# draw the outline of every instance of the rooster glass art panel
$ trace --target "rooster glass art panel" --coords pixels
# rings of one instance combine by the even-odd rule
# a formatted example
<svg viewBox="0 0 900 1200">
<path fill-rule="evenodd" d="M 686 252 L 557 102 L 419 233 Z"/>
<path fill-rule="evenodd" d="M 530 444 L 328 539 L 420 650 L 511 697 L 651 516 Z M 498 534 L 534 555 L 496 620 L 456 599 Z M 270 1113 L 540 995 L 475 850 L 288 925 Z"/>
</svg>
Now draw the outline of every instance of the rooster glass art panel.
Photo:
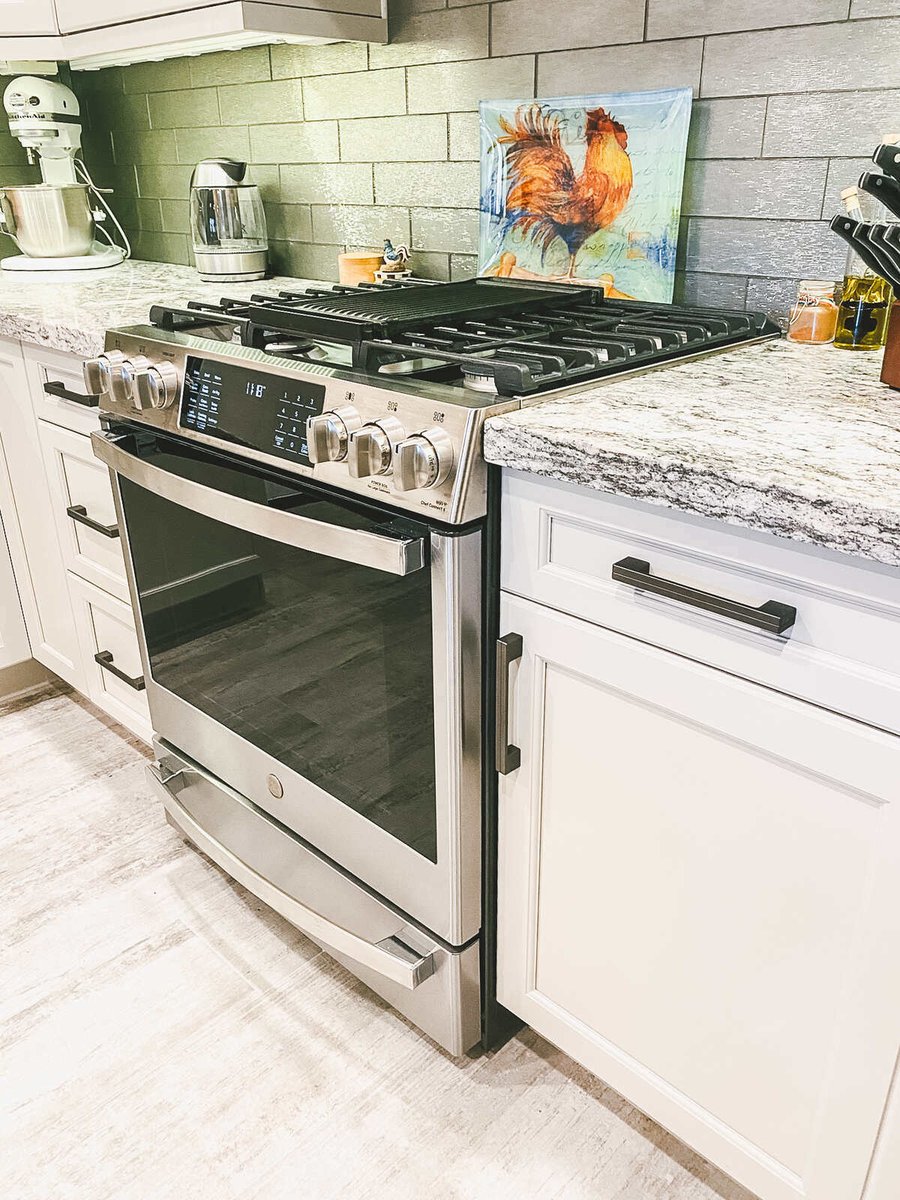
<svg viewBox="0 0 900 1200">
<path fill-rule="evenodd" d="M 522 101 L 485 101 L 480 104 L 481 141 L 480 274 L 581 284 L 602 284 L 611 296 L 670 302 L 673 294 L 677 241 L 691 102 L 690 88 Z"/>
</svg>

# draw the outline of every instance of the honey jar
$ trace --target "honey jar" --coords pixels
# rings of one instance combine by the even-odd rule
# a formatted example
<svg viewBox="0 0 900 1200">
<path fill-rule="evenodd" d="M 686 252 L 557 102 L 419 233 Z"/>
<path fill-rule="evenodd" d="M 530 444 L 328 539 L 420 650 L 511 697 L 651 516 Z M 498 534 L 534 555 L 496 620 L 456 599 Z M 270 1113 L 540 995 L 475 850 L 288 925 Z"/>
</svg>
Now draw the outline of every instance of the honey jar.
<svg viewBox="0 0 900 1200">
<path fill-rule="evenodd" d="M 810 345 L 823 345 L 833 341 L 836 329 L 838 309 L 834 299 L 835 285 L 834 281 L 816 280 L 801 280 L 798 286 L 797 298 L 790 311 L 787 339 L 798 343 Z"/>
</svg>

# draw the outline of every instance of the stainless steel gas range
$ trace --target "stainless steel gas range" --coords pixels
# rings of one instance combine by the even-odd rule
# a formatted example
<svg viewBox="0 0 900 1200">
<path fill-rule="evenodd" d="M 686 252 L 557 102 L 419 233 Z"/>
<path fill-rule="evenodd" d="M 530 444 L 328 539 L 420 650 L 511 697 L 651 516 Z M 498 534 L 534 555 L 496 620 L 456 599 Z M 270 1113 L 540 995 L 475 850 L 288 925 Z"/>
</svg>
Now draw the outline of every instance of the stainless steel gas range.
<svg viewBox="0 0 900 1200">
<path fill-rule="evenodd" d="M 93 435 L 95 452 L 112 473 L 158 756 L 149 773 L 171 823 L 233 877 L 306 933 L 447 1049 L 461 1054 L 502 1027 L 492 996 L 493 711 L 497 592 L 497 504 L 480 447 L 483 421 L 537 394 L 774 334 L 758 314 L 607 303 L 599 292 L 481 280 L 458 284 L 309 292 L 152 311 L 150 324 L 108 332 L 105 354 L 85 365 L 87 386 L 101 397 L 104 431 Z"/>
</svg>

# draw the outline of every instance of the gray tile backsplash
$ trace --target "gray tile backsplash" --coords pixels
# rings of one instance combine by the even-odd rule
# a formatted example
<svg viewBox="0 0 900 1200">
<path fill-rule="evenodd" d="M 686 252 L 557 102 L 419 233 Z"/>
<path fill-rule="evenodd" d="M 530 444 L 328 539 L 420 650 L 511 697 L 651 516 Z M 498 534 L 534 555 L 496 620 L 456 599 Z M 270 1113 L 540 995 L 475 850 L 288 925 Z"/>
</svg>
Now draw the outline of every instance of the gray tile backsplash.
<svg viewBox="0 0 900 1200">
<path fill-rule="evenodd" d="M 538 55 L 538 92 L 545 96 L 560 96 L 595 91 L 649 90 L 674 86 L 691 86 L 696 92 L 699 88 L 703 53 L 703 39 L 681 39 L 551 53 Z"/>
<path fill-rule="evenodd" d="M 274 264 L 280 271 L 334 279 L 340 249 L 380 245 L 383 236 L 412 243 L 419 272 L 435 278 L 458 278 L 476 270 L 479 135 L 476 105 L 481 98 L 518 98 L 688 85 L 696 92 L 685 183 L 677 297 L 689 302 L 752 306 L 783 312 L 800 276 L 840 275 L 844 251 L 825 223 L 881 136 L 900 129 L 900 0 L 523 0 L 390 0 L 392 44 L 276 45 L 73 75 L 88 118 L 85 153 L 99 181 L 116 187 L 114 201 L 141 257 L 189 261 L 187 188 L 194 161 L 221 153 L 249 160 L 267 207 Z M 0 134 L 2 181 L 33 179 L 17 143 Z"/>
</svg>

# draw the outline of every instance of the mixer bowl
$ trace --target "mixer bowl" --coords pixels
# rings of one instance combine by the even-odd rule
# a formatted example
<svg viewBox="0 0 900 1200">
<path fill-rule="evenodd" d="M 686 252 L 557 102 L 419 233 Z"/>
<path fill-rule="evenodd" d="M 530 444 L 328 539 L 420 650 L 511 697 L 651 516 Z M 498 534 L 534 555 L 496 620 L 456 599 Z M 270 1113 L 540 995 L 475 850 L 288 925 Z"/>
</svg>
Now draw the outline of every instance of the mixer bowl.
<svg viewBox="0 0 900 1200">
<path fill-rule="evenodd" d="M 36 258 L 61 258 L 87 255 L 91 252 L 94 236 L 94 223 L 86 184 L 51 185 L 38 184 L 0 188 L 0 230 L 11 235 L 24 255 Z"/>
</svg>

